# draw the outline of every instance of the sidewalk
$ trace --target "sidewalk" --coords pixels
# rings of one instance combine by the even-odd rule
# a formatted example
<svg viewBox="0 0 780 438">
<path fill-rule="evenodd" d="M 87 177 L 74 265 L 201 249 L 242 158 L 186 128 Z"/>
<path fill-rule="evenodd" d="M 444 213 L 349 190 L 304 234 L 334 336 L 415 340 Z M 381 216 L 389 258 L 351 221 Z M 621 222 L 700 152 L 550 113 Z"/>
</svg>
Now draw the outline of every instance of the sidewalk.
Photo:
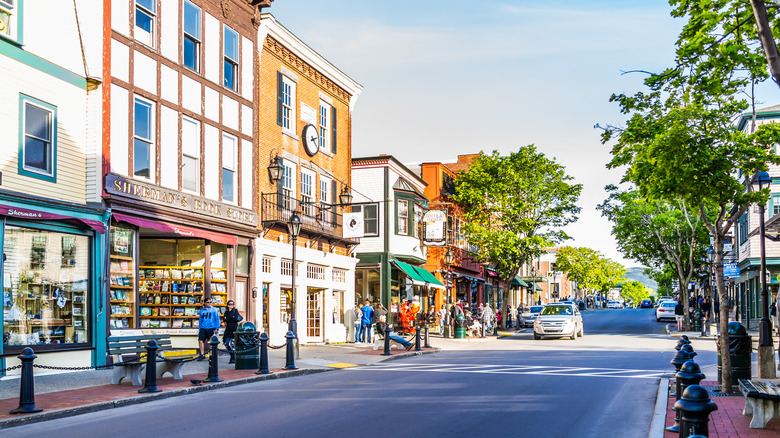
<svg viewBox="0 0 780 438">
<path fill-rule="evenodd" d="M 255 370 L 235 370 L 233 365 L 228 364 L 228 356 L 224 354 L 219 355 L 219 377 L 222 382 L 194 384 L 191 380 L 202 381 L 207 377 L 208 361 L 185 363 L 182 370 L 183 380 L 173 380 L 169 375 L 157 380 L 157 387 L 163 392 L 148 394 L 138 394 L 139 386 L 132 386 L 126 379 L 119 385 L 110 385 L 112 369 L 72 372 L 35 373 L 35 404 L 42 412 L 30 414 L 10 414 L 9 411 L 19 406 L 20 379 L 18 375 L 0 378 L 0 429 L 36 422 L 152 401 L 160 399 L 271 379 L 291 377 L 357 366 L 369 365 L 380 362 L 439 352 L 443 349 L 458 349 L 474 342 L 488 342 L 498 337 L 455 339 L 445 339 L 433 334 L 429 341 L 439 347 L 423 348 L 420 352 L 391 348 L 391 356 L 382 356 L 383 349 L 372 350 L 373 344 L 355 344 L 301 345 L 300 350 L 301 359 L 296 360 L 296 370 L 285 370 L 280 367 L 285 366 L 285 349 L 268 349 L 270 374 L 256 375 Z"/>
<path fill-rule="evenodd" d="M 765 429 L 751 429 L 749 425 L 751 418 L 741 414 L 745 404 L 745 399 L 739 390 L 729 395 L 718 392 L 720 386 L 717 381 L 717 365 L 702 367 L 702 371 L 707 377 L 699 384 L 708 389 L 711 400 L 717 405 L 718 409 L 709 415 L 709 437 L 714 438 L 761 438 L 780 437 L 780 418 L 775 418 L 768 423 Z M 675 412 L 672 408 L 676 400 L 674 396 L 669 397 L 669 381 L 674 382 L 674 379 L 661 379 L 659 390 L 659 400 L 663 404 L 659 407 L 657 404 L 656 409 L 663 409 L 664 405 L 662 398 L 666 398 L 664 428 L 674 424 Z M 675 339 L 684 334 L 688 336 L 691 341 L 714 341 L 716 333 L 714 323 L 710 332 L 711 336 L 702 337 L 700 332 L 671 332 L 671 325 L 667 327 L 667 332 Z M 655 423 L 649 438 L 676 438 L 679 434 L 661 430 Z M 753 359 L 753 377 L 757 376 L 757 361 Z M 758 337 L 756 332 L 751 331 L 747 333 L 752 336 L 755 345 Z"/>
</svg>

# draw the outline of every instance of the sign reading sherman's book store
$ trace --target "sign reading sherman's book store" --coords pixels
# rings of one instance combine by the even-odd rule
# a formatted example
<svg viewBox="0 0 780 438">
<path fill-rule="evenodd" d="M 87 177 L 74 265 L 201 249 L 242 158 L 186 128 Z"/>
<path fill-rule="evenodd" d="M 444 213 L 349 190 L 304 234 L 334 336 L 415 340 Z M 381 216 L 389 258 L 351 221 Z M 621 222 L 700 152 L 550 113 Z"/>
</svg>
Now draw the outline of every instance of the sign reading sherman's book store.
<svg viewBox="0 0 780 438">
<path fill-rule="evenodd" d="M 185 193 L 125 178 L 109 173 L 105 178 L 105 189 L 110 195 L 123 197 L 142 201 L 186 211 L 197 213 L 215 218 L 223 219 L 245 225 L 258 226 L 258 215 L 253 211 L 222 203 Z"/>
</svg>

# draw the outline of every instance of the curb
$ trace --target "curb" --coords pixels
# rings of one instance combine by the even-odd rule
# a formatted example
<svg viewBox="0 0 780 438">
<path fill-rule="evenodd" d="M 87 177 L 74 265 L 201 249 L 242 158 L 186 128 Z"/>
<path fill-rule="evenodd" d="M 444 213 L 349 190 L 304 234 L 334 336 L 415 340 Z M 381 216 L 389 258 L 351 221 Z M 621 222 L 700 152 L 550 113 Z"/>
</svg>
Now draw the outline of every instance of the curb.
<svg viewBox="0 0 780 438">
<path fill-rule="evenodd" d="M 648 438 L 663 438 L 665 435 L 665 428 L 666 420 L 669 383 L 669 378 L 661 378 L 660 381 L 650 429 L 648 433 Z"/>
<path fill-rule="evenodd" d="M 191 394 L 261 381 L 292 377 L 331 371 L 336 369 L 299 369 L 281 373 L 267 374 L 197 386 L 176 389 L 152 394 L 102 402 L 62 409 L 47 411 L 8 419 L 0 420 L 0 430 L 23 425 L 100 411 L 126 406 L 145 403 L 177 396 Z"/>
<path fill-rule="evenodd" d="M 380 356 L 383 358 L 373 364 L 363 365 L 364 366 L 371 366 L 377 363 L 381 363 L 383 362 L 401 359 L 420 355 L 431 354 L 437 353 L 443 351 L 440 347 L 432 350 L 418 351 L 420 352 L 414 351 L 410 351 L 385 357 L 386 356 Z"/>
</svg>

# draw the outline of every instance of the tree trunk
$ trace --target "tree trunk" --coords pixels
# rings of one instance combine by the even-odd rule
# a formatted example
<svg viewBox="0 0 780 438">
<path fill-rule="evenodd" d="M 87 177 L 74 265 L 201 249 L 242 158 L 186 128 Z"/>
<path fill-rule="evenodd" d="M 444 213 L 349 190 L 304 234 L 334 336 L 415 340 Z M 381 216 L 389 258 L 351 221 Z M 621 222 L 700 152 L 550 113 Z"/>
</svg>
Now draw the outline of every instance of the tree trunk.
<svg viewBox="0 0 780 438">
<path fill-rule="evenodd" d="M 723 244 L 725 231 L 722 230 L 719 223 L 716 226 L 718 232 L 714 234 L 715 267 L 716 283 L 718 287 L 718 291 L 720 306 L 720 321 L 718 333 L 719 337 L 718 346 L 718 353 L 721 358 L 722 376 L 722 386 L 721 391 L 724 393 L 732 393 L 732 370 L 730 356 L 728 328 L 728 316 L 729 304 L 723 276 Z"/>
<path fill-rule="evenodd" d="M 750 0 L 756 22 L 758 32 L 758 36 L 761 42 L 771 74 L 776 84 L 780 88 L 780 54 L 777 47 L 768 18 L 765 2 L 762 0 Z"/>
</svg>

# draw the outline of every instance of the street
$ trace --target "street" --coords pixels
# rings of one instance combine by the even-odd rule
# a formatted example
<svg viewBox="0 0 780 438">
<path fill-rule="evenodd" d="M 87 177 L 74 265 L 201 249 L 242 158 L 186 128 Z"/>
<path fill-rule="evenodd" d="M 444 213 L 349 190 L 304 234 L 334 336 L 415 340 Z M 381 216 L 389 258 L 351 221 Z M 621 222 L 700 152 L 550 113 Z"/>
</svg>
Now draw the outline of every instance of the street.
<svg viewBox="0 0 780 438">
<path fill-rule="evenodd" d="M 25 437 L 56 431 L 60 437 L 82 437 L 101 430 L 116 438 L 152 434 L 158 436 L 268 436 L 277 437 L 369 435 L 374 436 L 497 436 L 594 437 L 617 432 L 626 437 L 645 437 L 649 430 L 660 377 L 670 374 L 675 341 L 663 333 L 663 324 L 655 322 L 652 309 L 625 309 L 584 312 L 585 337 L 577 340 L 561 339 L 532 340 L 531 331 L 500 339 L 459 344 L 461 349 L 314 375 L 238 386 L 3 430 L 3 437 Z M 714 362 L 713 352 L 701 351 L 698 358 L 703 366 Z"/>
</svg>

